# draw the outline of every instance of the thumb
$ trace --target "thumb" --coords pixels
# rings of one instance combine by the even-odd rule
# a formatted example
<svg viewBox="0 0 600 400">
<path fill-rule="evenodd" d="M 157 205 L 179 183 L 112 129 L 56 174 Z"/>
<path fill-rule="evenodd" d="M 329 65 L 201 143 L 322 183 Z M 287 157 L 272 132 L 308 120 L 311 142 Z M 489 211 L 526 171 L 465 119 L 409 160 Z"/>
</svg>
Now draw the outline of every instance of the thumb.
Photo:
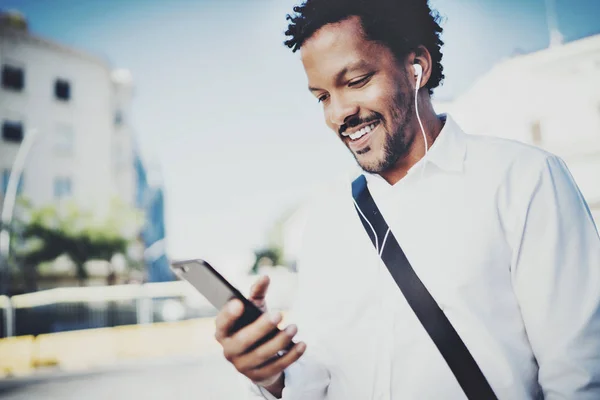
<svg viewBox="0 0 600 400">
<path fill-rule="evenodd" d="M 249 299 L 251 301 L 258 307 L 263 311 L 266 311 L 266 299 L 265 301 L 267 291 L 270 284 L 270 278 L 267 276 L 262 276 L 253 284 L 250 290 Z"/>
</svg>

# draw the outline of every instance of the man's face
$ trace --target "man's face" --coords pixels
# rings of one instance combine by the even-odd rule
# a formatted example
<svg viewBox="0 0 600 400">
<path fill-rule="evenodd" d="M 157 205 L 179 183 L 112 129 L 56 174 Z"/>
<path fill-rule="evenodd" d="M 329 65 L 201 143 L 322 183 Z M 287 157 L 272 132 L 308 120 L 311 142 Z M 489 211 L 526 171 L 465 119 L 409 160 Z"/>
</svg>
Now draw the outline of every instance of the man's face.
<svg viewBox="0 0 600 400">
<path fill-rule="evenodd" d="M 407 152 L 413 140 L 414 84 L 409 81 L 406 66 L 397 60 L 386 46 L 365 39 L 359 17 L 352 17 L 338 23 L 328 24 L 320 29 L 304 43 L 301 49 L 302 60 L 308 79 L 309 89 L 322 104 L 327 125 L 336 132 L 352 153 L 361 167 L 367 172 L 380 173 L 393 167 Z"/>
</svg>

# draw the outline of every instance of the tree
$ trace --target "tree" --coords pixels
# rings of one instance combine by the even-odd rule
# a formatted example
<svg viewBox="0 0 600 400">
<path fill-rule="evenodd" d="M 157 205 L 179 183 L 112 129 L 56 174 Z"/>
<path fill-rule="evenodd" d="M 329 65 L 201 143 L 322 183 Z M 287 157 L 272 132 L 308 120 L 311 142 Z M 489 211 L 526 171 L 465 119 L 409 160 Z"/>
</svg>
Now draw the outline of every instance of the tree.
<svg viewBox="0 0 600 400">
<path fill-rule="evenodd" d="M 254 264 L 251 269 L 251 273 L 256 274 L 259 272 L 260 267 L 267 266 L 276 266 L 281 264 L 282 258 L 282 252 L 280 248 L 276 247 L 267 247 L 259 250 L 255 250 L 255 255 L 256 259 Z"/>
<path fill-rule="evenodd" d="M 289 208 L 278 217 L 267 232 L 266 243 L 263 247 L 254 251 L 256 259 L 252 267 L 250 272 L 255 274 L 258 273 L 259 268 L 263 266 L 273 266 L 282 265 L 289 269 L 294 270 L 289 260 L 285 259 L 284 242 L 284 234 L 285 226 L 288 221 L 301 206 L 297 204 Z"/>
<path fill-rule="evenodd" d="M 37 285 L 37 268 L 41 263 L 53 261 L 61 255 L 67 255 L 76 266 L 76 274 L 80 284 L 83 285 L 88 276 L 85 266 L 86 262 L 92 260 L 103 260 L 110 262 L 115 253 L 126 255 L 129 245 L 134 241 L 142 222 L 141 214 L 118 203 L 113 204 L 107 218 L 102 221 L 95 220 L 92 213 L 82 210 L 72 203 L 61 208 L 52 205 L 36 209 L 25 204 L 26 216 L 17 226 L 21 238 L 22 244 L 17 252 L 17 257 L 23 267 L 23 273 L 27 290 L 35 290 Z"/>
</svg>

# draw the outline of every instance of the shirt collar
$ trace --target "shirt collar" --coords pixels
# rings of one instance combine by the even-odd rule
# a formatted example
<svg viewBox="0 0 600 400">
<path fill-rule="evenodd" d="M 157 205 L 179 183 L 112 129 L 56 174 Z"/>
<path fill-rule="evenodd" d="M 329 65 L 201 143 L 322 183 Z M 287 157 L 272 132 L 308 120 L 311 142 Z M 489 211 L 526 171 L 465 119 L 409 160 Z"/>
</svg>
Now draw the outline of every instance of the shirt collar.
<svg viewBox="0 0 600 400">
<path fill-rule="evenodd" d="M 441 117 L 445 122 L 444 126 L 423 160 L 435 165 L 443 171 L 454 172 L 463 172 L 464 162 L 466 152 L 466 139 L 465 134 L 451 116 L 447 114 L 442 114 Z"/>
<path fill-rule="evenodd" d="M 430 163 L 435 165 L 443 171 L 450 172 L 462 172 L 463 170 L 467 147 L 465 134 L 452 117 L 448 114 L 441 114 L 440 117 L 445 122 L 443 128 L 426 155 L 413 166 L 408 172 L 409 175 L 414 171 L 419 170 L 423 163 Z M 371 183 L 382 181 L 387 184 L 383 178 L 377 174 L 367 173 L 361 170 L 366 177 L 368 182 Z"/>
</svg>

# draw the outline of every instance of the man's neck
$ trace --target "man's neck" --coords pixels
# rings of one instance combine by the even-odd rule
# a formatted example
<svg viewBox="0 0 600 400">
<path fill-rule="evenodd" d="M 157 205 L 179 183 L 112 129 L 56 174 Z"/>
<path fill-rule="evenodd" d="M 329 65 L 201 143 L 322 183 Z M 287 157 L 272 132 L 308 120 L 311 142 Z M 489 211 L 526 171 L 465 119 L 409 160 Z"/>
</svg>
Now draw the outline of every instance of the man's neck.
<svg viewBox="0 0 600 400">
<path fill-rule="evenodd" d="M 425 156 L 425 145 L 420 127 L 416 120 L 417 125 L 417 129 L 407 154 L 399 160 L 394 167 L 378 174 L 383 178 L 391 185 L 393 185 L 405 177 L 410 169 L 420 160 Z M 426 113 L 421 107 L 419 111 L 424 114 L 421 118 L 427 139 L 427 147 L 430 148 L 439 135 L 445 123 L 440 117 L 436 115 L 430 102 L 425 109 Z"/>
</svg>

